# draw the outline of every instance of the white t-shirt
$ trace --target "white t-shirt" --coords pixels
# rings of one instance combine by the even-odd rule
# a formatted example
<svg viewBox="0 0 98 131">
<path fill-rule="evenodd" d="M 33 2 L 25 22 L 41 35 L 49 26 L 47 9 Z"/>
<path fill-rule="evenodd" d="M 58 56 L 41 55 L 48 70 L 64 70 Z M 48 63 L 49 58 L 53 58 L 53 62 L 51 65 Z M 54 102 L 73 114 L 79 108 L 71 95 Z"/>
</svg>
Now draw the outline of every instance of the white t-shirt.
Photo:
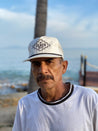
<svg viewBox="0 0 98 131">
<path fill-rule="evenodd" d="M 84 87 L 75 85 L 70 87 L 70 91 L 69 92 L 66 96 L 59 100 L 54 102 L 46 102 L 40 95 L 40 90 L 38 91 L 36 91 L 24 97 L 19 101 L 18 105 L 15 119 L 13 129 L 12 131 L 98 131 L 98 97 L 97 93 L 92 90 L 93 89 L 88 89 Z"/>
</svg>

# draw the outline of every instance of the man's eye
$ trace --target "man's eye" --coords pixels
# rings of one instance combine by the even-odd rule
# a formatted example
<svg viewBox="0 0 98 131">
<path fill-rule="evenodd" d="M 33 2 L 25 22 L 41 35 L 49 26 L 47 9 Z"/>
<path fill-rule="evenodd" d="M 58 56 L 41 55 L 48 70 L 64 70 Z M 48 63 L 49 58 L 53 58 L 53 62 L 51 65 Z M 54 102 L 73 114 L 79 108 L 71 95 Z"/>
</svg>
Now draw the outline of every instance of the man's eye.
<svg viewBox="0 0 98 131">
<path fill-rule="evenodd" d="M 47 59 L 49 60 L 46 60 L 47 65 L 48 64 L 52 63 L 52 59 Z"/>
<path fill-rule="evenodd" d="M 31 63 L 35 66 L 40 66 L 41 65 L 40 62 L 35 61 Z"/>
<path fill-rule="evenodd" d="M 51 63 L 51 60 L 48 60 L 45 62 L 50 63 Z"/>
</svg>

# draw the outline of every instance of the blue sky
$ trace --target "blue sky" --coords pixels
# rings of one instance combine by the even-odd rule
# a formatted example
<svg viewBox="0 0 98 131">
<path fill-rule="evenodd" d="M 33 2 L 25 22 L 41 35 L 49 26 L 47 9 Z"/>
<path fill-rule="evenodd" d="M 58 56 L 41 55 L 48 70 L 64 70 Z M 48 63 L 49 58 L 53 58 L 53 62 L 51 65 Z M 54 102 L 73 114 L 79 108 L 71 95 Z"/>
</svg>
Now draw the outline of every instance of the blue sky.
<svg viewBox="0 0 98 131">
<path fill-rule="evenodd" d="M 48 0 L 48 8 L 47 29 L 47 36 L 52 36 L 57 37 L 60 41 L 64 49 L 65 48 L 71 48 L 75 47 L 86 48 L 98 48 L 98 0 Z M 5 47 L 18 47 L 16 46 L 23 47 L 27 47 L 29 43 L 33 38 L 34 34 L 35 19 L 36 1 L 37 0 L 8 0 L 10 1 L 4 0 L 0 0 L 0 48 Z"/>
</svg>

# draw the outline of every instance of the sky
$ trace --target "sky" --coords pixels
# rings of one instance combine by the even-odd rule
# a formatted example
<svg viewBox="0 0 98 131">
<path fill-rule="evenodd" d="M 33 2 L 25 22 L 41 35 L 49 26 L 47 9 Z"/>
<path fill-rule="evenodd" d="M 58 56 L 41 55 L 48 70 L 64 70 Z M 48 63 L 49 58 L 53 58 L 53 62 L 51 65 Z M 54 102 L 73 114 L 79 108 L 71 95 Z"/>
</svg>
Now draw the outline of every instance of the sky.
<svg viewBox="0 0 98 131">
<path fill-rule="evenodd" d="M 98 48 L 98 0 L 48 0 L 48 7 L 47 24 L 46 35 L 49 36 L 57 37 L 64 49 L 65 48 Z M 0 48 L 17 47 L 22 47 L 26 48 L 31 40 L 33 39 L 34 35 L 35 18 L 36 10 L 36 0 L 0 0 Z"/>
</svg>

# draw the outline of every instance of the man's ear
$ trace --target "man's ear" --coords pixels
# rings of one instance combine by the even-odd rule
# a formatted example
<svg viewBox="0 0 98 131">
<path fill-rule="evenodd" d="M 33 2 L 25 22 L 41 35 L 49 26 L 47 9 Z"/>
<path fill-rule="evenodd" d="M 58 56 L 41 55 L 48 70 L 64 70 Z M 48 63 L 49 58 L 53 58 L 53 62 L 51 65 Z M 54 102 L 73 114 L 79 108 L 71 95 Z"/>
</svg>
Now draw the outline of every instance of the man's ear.
<svg viewBox="0 0 98 131">
<path fill-rule="evenodd" d="M 66 72 L 68 64 L 68 61 L 63 61 L 62 65 L 63 67 L 62 73 L 64 74 Z"/>
</svg>

